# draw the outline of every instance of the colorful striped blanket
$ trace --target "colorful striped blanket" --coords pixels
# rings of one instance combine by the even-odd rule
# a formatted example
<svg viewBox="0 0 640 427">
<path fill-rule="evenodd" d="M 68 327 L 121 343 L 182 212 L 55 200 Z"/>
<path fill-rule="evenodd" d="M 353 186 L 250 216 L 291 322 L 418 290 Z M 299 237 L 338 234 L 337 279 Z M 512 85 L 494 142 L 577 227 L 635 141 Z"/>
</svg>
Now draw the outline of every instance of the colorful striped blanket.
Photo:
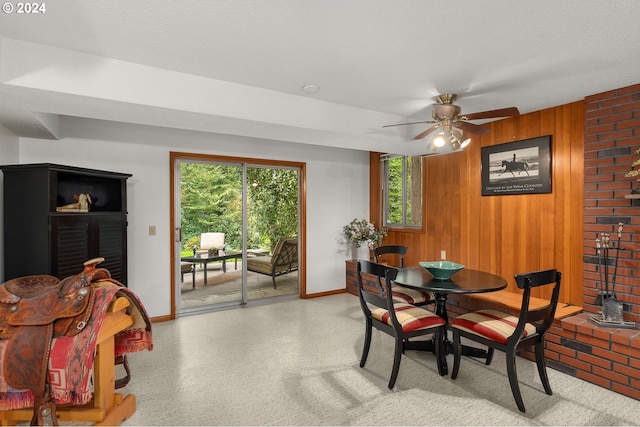
<svg viewBox="0 0 640 427">
<path fill-rule="evenodd" d="M 134 318 L 134 324 L 115 335 L 115 357 L 138 351 L 153 349 L 151 325 L 146 312 L 141 302 L 133 292 L 110 279 L 104 279 L 93 283 L 95 298 L 91 317 L 86 327 L 77 336 L 56 338 L 53 341 L 48 363 L 49 384 L 51 385 L 51 395 L 55 404 L 73 404 L 82 405 L 87 403 L 92 399 L 91 380 L 97 341 L 109 304 L 118 297 L 128 298 L 130 305 L 125 311 Z M 16 390 L 9 387 L 4 380 L 2 367 L 7 341 L 0 340 L 0 410 L 8 410 L 34 407 L 34 394 L 29 390 Z"/>
</svg>

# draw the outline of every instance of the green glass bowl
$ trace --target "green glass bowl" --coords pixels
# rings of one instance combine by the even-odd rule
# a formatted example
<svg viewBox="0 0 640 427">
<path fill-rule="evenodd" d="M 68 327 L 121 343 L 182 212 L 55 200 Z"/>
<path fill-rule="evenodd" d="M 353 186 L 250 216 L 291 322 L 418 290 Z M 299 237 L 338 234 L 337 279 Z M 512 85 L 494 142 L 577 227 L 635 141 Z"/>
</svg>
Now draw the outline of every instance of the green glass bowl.
<svg viewBox="0 0 640 427">
<path fill-rule="evenodd" d="M 449 261 L 433 261 L 429 262 L 419 262 L 420 266 L 421 266 L 431 273 L 436 279 L 443 280 L 447 280 L 454 274 L 464 268 L 464 265 Z"/>
</svg>

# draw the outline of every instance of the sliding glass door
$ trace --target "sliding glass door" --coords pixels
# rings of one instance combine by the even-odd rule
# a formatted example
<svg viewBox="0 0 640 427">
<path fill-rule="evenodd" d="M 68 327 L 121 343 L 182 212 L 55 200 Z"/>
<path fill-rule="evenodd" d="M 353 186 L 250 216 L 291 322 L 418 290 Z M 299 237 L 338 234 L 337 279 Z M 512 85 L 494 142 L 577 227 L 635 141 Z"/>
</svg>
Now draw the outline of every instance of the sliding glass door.
<svg viewBox="0 0 640 427">
<path fill-rule="evenodd" d="M 297 169 L 278 167 L 252 165 L 246 167 L 247 183 L 247 257 L 246 261 L 247 275 L 247 300 L 258 299 L 271 296 L 299 294 L 298 252 L 299 218 L 299 174 Z"/>
<path fill-rule="evenodd" d="M 243 235 L 243 165 L 195 161 L 178 161 L 179 180 L 179 216 L 182 238 L 179 257 L 180 267 L 179 290 L 180 312 L 188 312 L 212 305 L 242 302 L 242 269 L 236 269 L 238 258 L 230 258 L 234 255 L 242 259 Z"/>
<path fill-rule="evenodd" d="M 299 294 L 298 253 L 300 186 L 299 168 L 204 159 L 177 158 L 174 163 L 174 221 L 176 225 L 175 260 L 175 298 L 177 310 L 182 315 L 234 305 L 242 305 L 256 299 Z"/>
</svg>

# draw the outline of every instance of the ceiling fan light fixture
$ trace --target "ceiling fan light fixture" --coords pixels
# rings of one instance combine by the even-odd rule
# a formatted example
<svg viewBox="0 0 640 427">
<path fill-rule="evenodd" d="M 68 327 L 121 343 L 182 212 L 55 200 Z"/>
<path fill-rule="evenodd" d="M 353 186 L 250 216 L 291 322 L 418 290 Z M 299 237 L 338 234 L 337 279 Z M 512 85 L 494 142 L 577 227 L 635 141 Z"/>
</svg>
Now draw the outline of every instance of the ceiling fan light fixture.
<svg viewBox="0 0 640 427">
<path fill-rule="evenodd" d="M 444 132 L 440 132 L 433 140 L 433 144 L 434 146 L 439 148 L 444 146 L 446 142 L 445 140 L 445 136 Z"/>
<path fill-rule="evenodd" d="M 453 130 L 451 133 L 451 140 L 450 138 L 452 148 L 454 151 L 465 148 L 471 142 L 471 138 L 465 136 L 460 132 L 457 130 Z"/>
<path fill-rule="evenodd" d="M 437 104 L 433 104 L 432 116 L 433 120 L 420 121 L 385 125 L 382 127 L 398 126 L 420 124 L 434 124 L 414 137 L 413 140 L 419 140 L 425 138 L 438 128 L 444 130 L 444 144 L 452 142 L 451 136 L 451 132 L 457 127 L 462 130 L 455 129 L 457 131 L 456 140 L 456 147 L 459 142 L 461 148 L 465 147 L 471 142 L 470 138 L 462 136 L 462 131 L 479 135 L 484 135 L 492 130 L 489 128 L 469 122 L 472 120 L 480 120 L 504 117 L 517 117 L 520 113 L 516 107 L 511 107 L 485 111 L 462 115 L 461 107 L 453 103 L 458 97 L 454 94 L 448 93 L 439 95 L 436 98 Z M 438 140 L 438 145 L 442 142 Z"/>
</svg>

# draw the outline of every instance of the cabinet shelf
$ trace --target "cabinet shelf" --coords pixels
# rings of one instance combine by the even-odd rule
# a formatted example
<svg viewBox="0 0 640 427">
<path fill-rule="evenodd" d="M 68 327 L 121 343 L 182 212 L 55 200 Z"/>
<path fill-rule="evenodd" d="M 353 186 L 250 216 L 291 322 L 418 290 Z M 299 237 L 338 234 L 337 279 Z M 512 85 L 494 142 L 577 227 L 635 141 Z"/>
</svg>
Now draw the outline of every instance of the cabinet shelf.
<svg viewBox="0 0 640 427">
<path fill-rule="evenodd" d="M 4 176 L 4 262 L 5 280 L 30 275 L 45 274 L 52 275 L 61 279 L 79 272 L 86 260 L 97 257 L 106 258 L 101 266 L 109 270 L 113 278 L 126 285 L 127 278 L 127 212 L 126 181 L 132 175 L 55 164 L 43 163 L 0 166 Z M 89 212 L 57 212 L 55 208 L 76 202 L 73 195 L 90 194 Z"/>
</svg>

